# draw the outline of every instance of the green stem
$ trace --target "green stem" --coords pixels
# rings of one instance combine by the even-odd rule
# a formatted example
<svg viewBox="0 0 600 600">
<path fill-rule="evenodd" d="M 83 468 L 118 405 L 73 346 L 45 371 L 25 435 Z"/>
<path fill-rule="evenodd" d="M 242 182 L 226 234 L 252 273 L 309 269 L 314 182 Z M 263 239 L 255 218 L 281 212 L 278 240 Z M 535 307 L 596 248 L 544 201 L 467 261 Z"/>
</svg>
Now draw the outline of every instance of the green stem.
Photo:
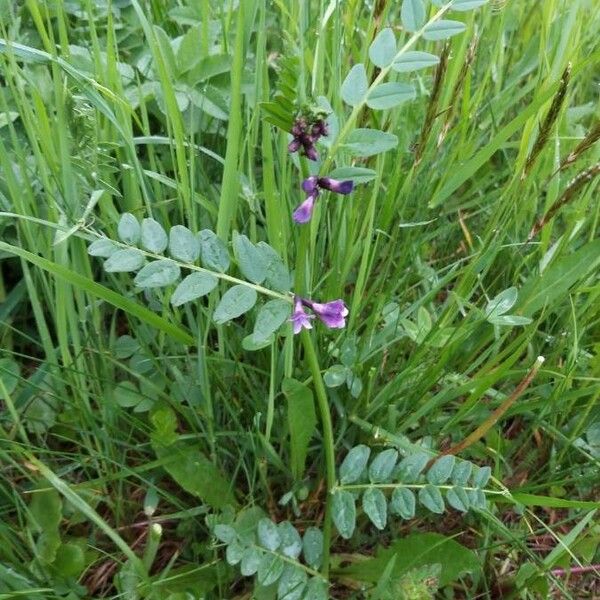
<svg viewBox="0 0 600 600">
<path fill-rule="evenodd" d="M 323 577 L 327 578 L 329 574 L 330 551 L 332 530 L 332 493 L 336 486 L 335 463 L 335 453 L 332 421 L 326 392 L 321 373 L 319 363 L 311 337 L 307 330 L 302 330 L 302 341 L 308 363 L 312 376 L 319 410 L 321 418 L 323 434 L 323 442 L 325 453 L 325 462 L 327 495 L 323 528 L 324 541 L 323 546 L 323 560 L 321 571 Z"/>
<path fill-rule="evenodd" d="M 384 490 L 400 488 L 417 489 L 422 489 L 432 484 L 416 484 L 394 483 L 390 483 L 388 484 L 363 484 L 343 485 L 335 487 L 335 491 L 340 490 L 354 491 L 365 490 L 371 488 L 375 488 Z M 507 495 L 505 491 L 501 490 L 501 491 L 471 487 L 462 487 L 466 491 L 473 491 L 480 490 L 486 494 L 493 495 Z M 453 488 L 453 485 L 435 485 L 434 487 L 443 490 L 449 490 Z"/>
</svg>

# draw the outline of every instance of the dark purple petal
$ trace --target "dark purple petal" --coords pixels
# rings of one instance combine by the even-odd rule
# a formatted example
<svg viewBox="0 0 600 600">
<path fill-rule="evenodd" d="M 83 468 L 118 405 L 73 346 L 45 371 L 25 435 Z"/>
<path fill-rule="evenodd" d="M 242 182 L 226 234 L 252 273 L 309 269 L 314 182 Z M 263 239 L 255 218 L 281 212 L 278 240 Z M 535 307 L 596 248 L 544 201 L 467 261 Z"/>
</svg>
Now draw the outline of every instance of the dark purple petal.
<svg viewBox="0 0 600 600">
<path fill-rule="evenodd" d="M 293 214 L 293 220 L 297 223 L 303 224 L 309 221 L 312 215 L 313 210 L 315 201 L 317 197 L 317 192 L 315 191 L 307 197 L 305 201 L 297 207 Z"/>
<path fill-rule="evenodd" d="M 294 304 L 294 310 L 290 319 L 292 323 L 294 334 L 298 334 L 303 328 L 308 329 L 312 329 L 311 319 L 315 319 L 314 315 L 308 314 L 304 310 L 302 299 L 296 297 Z"/>
<path fill-rule="evenodd" d="M 328 177 L 318 178 L 318 186 L 336 193 L 343 194 L 348 194 L 352 192 L 353 188 L 353 181 L 350 180 L 346 181 L 342 181 L 336 180 Z"/>
<path fill-rule="evenodd" d="M 317 186 L 318 177 L 312 176 L 305 179 L 302 183 L 302 189 L 306 192 L 312 194 L 318 191 Z"/>
<path fill-rule="evenodd" d="M 345 319 L 349 311 L 342 300 L 335 300 L 327 303 L 321 303 L 311 302 L 310 305 L 321 321 L 329 328 L 343 328 L 346 324 Z"/>
<path fill-rule="evenodd" d="M 299 139 L 295 138 L 289 143 L 288 147 L 288 151 L 289 153 L 293 153 L 299 150 L 302 144 L 301 143 Z"/>
<path fill-rule="evenodd" d="M 308 145 L 304 145 L 304 153 L 305 155 L 309 160 L 316 161 L 318 160 L 318 154 L 315 148 L 312 144 Z"/>
</svg>

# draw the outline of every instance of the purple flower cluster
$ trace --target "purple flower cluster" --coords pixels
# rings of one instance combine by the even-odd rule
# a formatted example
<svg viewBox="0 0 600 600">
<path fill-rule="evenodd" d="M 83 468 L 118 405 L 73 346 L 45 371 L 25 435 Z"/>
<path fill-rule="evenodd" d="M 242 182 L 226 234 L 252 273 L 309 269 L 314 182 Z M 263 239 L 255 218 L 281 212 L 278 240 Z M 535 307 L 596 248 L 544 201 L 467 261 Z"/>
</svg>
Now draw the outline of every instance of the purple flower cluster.
<svg viewBox="0 0 600 600">
<path fill-rule="evenodd" d="M 325 121 L 321 118 L 311 122 L 306 116 L 300 116 L 295 121 L 291 131 L 293 139 L 288 146 L 288 151 L 292 153 L 299 151 L 310 160 L 314 161 L 318 160 L 318 154 L 315 147 L 316 142 L 323 136 L 328 136 L 328 127 Z"/>
<path fill-rule="evenodd" d="M 303 181 L 302 188 L 308 195 L 304 202 L 297 207 L 293 214 L 293 220 L 297 223 L 305 223 L 309 221 L 312 215 L 315 203 L 320 193 L 320 190 L 326 190 L 345 195 L 351 193 L 353 189 L 353 182 L 349 180 L 347 181 L 341 181 L 326 177 L 321 177 L 311 176 Z"/>
<path fill-rule="evenodd" d="M 303 328 L 308 329 L 312 329 L 311 320 L 317 316 L 327 327 L 332 329 L 345 327 L 345 320 L 349 311 L 342 300 L 336 300 L 325 303 L 319 303 L 296 296 L 294 300 L 294 310 L 290 320 L 292 322 L 294 334 L 299 333 Z M 305 312 L 305 308 L 310 308 L 314 314 Z"/>
</svg>

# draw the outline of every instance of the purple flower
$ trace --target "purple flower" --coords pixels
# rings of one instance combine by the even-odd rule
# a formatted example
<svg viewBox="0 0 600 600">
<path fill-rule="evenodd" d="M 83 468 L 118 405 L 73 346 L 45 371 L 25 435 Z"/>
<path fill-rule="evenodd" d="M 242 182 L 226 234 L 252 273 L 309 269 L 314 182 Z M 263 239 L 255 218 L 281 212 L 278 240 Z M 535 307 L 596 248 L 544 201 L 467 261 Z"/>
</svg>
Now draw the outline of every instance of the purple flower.
<svg viewBox="0 0 600 600">
<path fill-rule="evenodd" d="M 288 151 L 292 153 L 299 151 L 310 160 L 314 161 L 318 160 L 318 154 L 315 147 L 315 143 L 323 136 L 328 136 L 328 126 L 322 118 L 317 118 L 317 120 L 314 115 L 309 117 L 301 116 L 297 118 L 292 127 L 291 132 L 293 139 L 288 146 Z"/>
<path fill-rule="evenodd" d="M 293 214 L 293 220 L 297 223 L 305 223 L 309 221 L 312 215 L 315 202 L 319 195 L 321 189 L 325 189 L 329 191 L 346 195 L 350 193 L 353 189 L 353 183 L 351 180 L 345 181 L 341 181 L 326 177 L 319 178 L 314 176 L 306 178 L 302 183 L 302 189 L 309 194 L 305 201 L 297 207 Z"/>
<path fill-rule="evenodd" d="M 300 297 L 296 297 L 294 301 L 294 310 L 290 320 L 292 322 L 294 334 L 298 334 L 303 328 L 308 329 L 312 329 L 311 319 L 315 319 L 314 315 L 305 312 L 304 308 L 303 301 Z"/>
<path fill-rule="evenodd" d="M 315 202 L 318 196 L 318 192 L 312 192 L 307 196 L 306 200 L 297 207 L 293 213 L 293 219 L 296 223 L 303 224 L 309 222 L 311 217 L 314 207 Z"/>
<path fill-rule="evenodd" d="M 349 312 L 345 304 L 342 300 L 336 300 L 324 303 L 309 302 L 312 309 L 323 323 L 330 328 L 343 328 L 346 324 L 345 319 Z"/>
<path fill-rule="evenodd" d="M 342 194 L 346 195 L 352 192 L 353 188 L 353 181 L 349 180 L 345 181 L 341 181 L 337 180 L 327 177 L 323 177 L 318 179 L 317 185 L 321 188 L 326 189 L 333 192 Z"/>
<path fill-rule="evenodd" d="M 294 334 L 299 333 L 303 328 L 312 329 L 311 319 L 315 319 L 315 314 L 327 327 L 332 329 L 345 327 L 348 310 L 345 304 L 342 300 L 336 300 L 325 303 L 320 303 L 316 302 L 296 296 L 294 300 L 294 310 L 290 319 L 293 325 Z M 307 313 L 304 308 L 309 308 L 316 314 Z"/>
</svg>

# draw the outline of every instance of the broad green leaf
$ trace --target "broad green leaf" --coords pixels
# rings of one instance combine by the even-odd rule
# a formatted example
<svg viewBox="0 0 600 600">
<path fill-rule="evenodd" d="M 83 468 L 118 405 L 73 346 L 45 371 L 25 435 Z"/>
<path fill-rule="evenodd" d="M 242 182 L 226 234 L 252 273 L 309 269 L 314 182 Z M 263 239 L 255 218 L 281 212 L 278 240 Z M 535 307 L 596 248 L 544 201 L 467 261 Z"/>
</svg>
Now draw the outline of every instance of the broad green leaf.
<svg viewBox="0 0 600 600">
<path fill-rule="evenodd" d="M 401 481 L 407 483 L 412 483 L 416 481 L 431 458 L 426 452 L 420 452 L 419 453 L 408 455 L 399 463 L 398 470 L 398 475 Z"/>
<path fill-rule="evenodd" d="M 440 588 L 444 587 L 457 580 L 464 573 L 479 573 L 481 569 L 481 564 L 474 552 L 466 548 L 452 539 L 436 533 L 416 533 L 407 536 L 395 539 L 390 545 L 377 551 L 375 558 L 357 562 L 347 567 L 343 567 L 339 569 L 340 576 L 375 584 L 379 581 L 391 559 L 396 556 L 393 572 L 393 577 L 398 579 L 409 572 L 433 564 L 441 564 L 441 571 L 438 578 Z"/>
<path fill-rule="evenodd" d="M 355 156 L 367 157 L 391 150 L 397 146 L 398 142 L 398 138 L 393 134 L 373 129 L 358 128 L 351 132 L 343 146 L 347 150 Z"/>
<path fill-rule="evenodd" d="M 214 528 L 214 535 L 221 541 L 226 544 L 230 544 L 236 539 L 237 535 L 235 530 L 232 526 L 225 524 L 217 524 Z"/>
<path fill-rule="evenodd" d="M 233 566 L 237 564 L 243 559 L 244 548 L 238 541 L 234 541 L 228 545 L 226 549 L 226 559 L 227 563 Z"/>
<path fill-rule="evenodd" d="M 284 521 L 278 524 L 278 529 L 281 541 L 279 552 L 288 557 L 294 559 L 298 558 L 302 550 L 302 540 L 296 528 L 288 521 Z"/>
<path fill-rule="evenodd" d="M 260 561 L 257 573 L 257 579 L 259 584 L 266 587 L 278 581 L 283 572 L 285 565 L 284 561 L 279 556 L 269 553 L 265 553 Z"/>
<path fill-rule="evenodd" d="M 240 570 L 242 575 L 246 577 L 253 576 L 258 570 L 263 554 L 258 548 L 253 547 L 247 547 L 244 551 L 241 558 Z"/>
<path fill-rule="evenodd" d="M 474 490 L 468 490 L 468 496 L 471 507 L 483 510 L 487 508 L 487 502 L 485 494 L 481 489 L 476 489 Z"/>
<path fill-rule="evenodd" d="M 398 457 L 398 451 L 392 448 L 391 448 L 381 452 L 373 459 L 369 468 L 369 479 L 374 483 L 380 483 L 389 481 Z"/>
<path fill-rule="evenodd" d="M 176 307 L 199 298 L 211 292 L 217 286 L 218 282 L 217 277 L 209 273 L 201 272 L 193 272 L 182 280 L 173 293 L 170 300 L 171 304 Z"/>
<path fill-rule="evenodd" d="M 114 389 L 113 394 L 114 398 L 118 405 L 124 408 L 130 408 L 139 404 L 144 399 L 134 382 L 128 381 L 119 383 Z"/>
<path fill-rule="evenodd" d="M 446 491 L 446 499 L 449 505 L 457 510 L 461 512 L 467 512 L 469 508 L 470 504 L 468 495 L 462 487 L 456 486 Z"/>
<path fill-rule="evenodd" d="M 338 490 L 333 494 L 332 505 L 333 521 L 340 535 L 345 539 L 350 539 L 353 535 L 356 524 L 356 509 L 354 496 L 350 492 L 343 490 Z"/>
<path fill-rule="evenodd" d="M 264 255 L 266 263 L 266 281 L 270 288 L 284 292 L 290 291 L 292 284 L 292 279 L 290 274 L 282 259 L 274 249 L 264 242 L 260 242 L 256 245 Z"/>
<path fill-rule="evenodd" d="M 229 268 L 230 262 L 229 254 L 225 245 L 211 230 L 206 229 L 199 232 L 198 236 L 200 243 L 202 264 L 206 267 L 223 273 Z"/>
<path fill-rule="evenodd" d="M 0 400 L 6 400 L 6 394 L 10 395 L 15 391 L 20 377 L 20 368 L 17 362 L 10 358 L 0 358 L 0 381 L 2 382 L 2 386 L 0 386 Z"/>
<path fill-rule="evenodd" d="M 362 167 L 339 167 L 329 173 L 329 177 L 340 180 L 352 180 L 355 184 L 366 183 L 376 178 L 377 174 L 373 169 Z"/>
<path fill-rule="evenodd" d="M 161 254 L 167 248 L 168 242 L 168 237 L 162 225 L 152 218 L 146 218 L 142 220 L 141 231 L 141 243 L 143 247 L 150 252 L 157 254 Z"/>
<path fill-rule="evenodd" d="M 121 215 L 117 229 L 118 236 L 121 241 L 127 244 L 137 244 L 140 239 L 141 231 L 140 225 L 136 217 L 130 213 L 125 213 Z"/>
<path fill-rule="evenodd" d="M 276 332 L 289 318 L 291 313 L 291 303 L 284 300 L 278 299 L 274 299 L 267 302 L 260 307 L 256 320 L 253 333 L 253 338 L 256 344 L 271 338 L 272 334 Z"/>
<path fill-rule="evenodd" d="M 488 318 L 502 315 L 507 312 L 516 304 L 518 297 L 518 293 L 517 288 L 513 286 L 508 288 L 501 292 L 488 302 L 484 312 Z"/>
<path fill-rule="evenodd" d="M 277 588 L 278 600 L 299 600 L 303 597 L 303 593 L 307 583 L 308 577 L 305 570 L 297 566 L 287 563 L 280 578 Z"/>
<path fill-rule="evenodd" d="M 233 506 L 237 504 L 232 492 L 232 482 L 224 476 L 218 468 L 204 454 L 199 444 L 189 441 L 180 440 L 176 442 L 176 433 L 167 429 L 175 429 L 177 421 L 172 409 L 162 405 L 159 412 L 163 415 L 161 419 L 165 424 L 163 429 L 157 429 L 151 436 L 152 446 L 162 466 L 173 479 L 187 492 L 199 498 L 213 508 L 221 508 L 229 504 Z M 157 428 L 157 423 L 154 414 L 151 419 Z"/>
<path fill-rule="evenodd" d="M 104 269 L 108 272 L 129 272 L 136 271 L 141 268 L 144 263 L 144 256 L 142 252 L 136 249 L 122 249 L 114 252 L 104 263 Z"/>
<path fill-rule="evenodd" d="M 84 552 L 81 546 L 75 543 L 68 543 L 60 545 L 56 557 L 52 565 L 52 569 L 62 577 L 67 578 L 77 578 L 82 572 L 86 565 Z"/>
<path fill-rule="evenodd" d="M 491 467 L 487 466 L 476 468 L 472 476 L 473 487 L 484 488 L 488 482 L 491 476 Z"/>
<path fill-rule="evenodd" d="M 306 458 L 310 441 L 314 434 L 317 422 L 312 391 L 307 386 L 293 379 L 283 379 L 282 390 L 287 400 L 287 418 L 290 435 L 291 469 L 296 480 L 301 479 L 304 473 Z"/>
<path fill-rule="evenodd" d="M 94 241 L 88 248 L 88 254 L 91 256 L 106 258 L 108 258 L 117 250 L 117 246 L 110 240 L 105 238 L 101 238 Z"/>
<path fill-rule="evenodd" d="M 409 519 L 413 518 L 415 514 L 416 502 L 414 494 L 410 489 L 402 487 L 396 487 L 393 492 L 390 503 L 390 511 L 400 516 L 404 519 Z"/>
<path fill-rule="evenodd" d="M 397 72 L 410 72 L 430 67 L 438 64 L 440 59 L 435 55 L 421 51 L 410 51 L 403 54 L 395 60 L 391 68 Z"/>
<path fill-rule="evenodd" d="M 118 338 L 115 343 L 113 348 L 115 357 L 118 359 L 123 359 L 131 357 L 132 355 L 140 349 L 140 345 L 137 340 L 129 335 L 123 335 Z"/>
<path fill-rule="evenodd" d="M 327 583 L 321 579 L 316 577 L 312 577 L 309 581 L 304 594 L 303 600 L 328 600 L 329 598 Z"/>
<path fill-rule="evenodd" d="M 256 341 L 253 335 L 251 334 L 244 337 L 242 341 L 242 346 L 244 350 L 250 352 L 254 352 L 262 349 L 271 345 L 276 337 L 273 334 L 269 337 Z"/>
<path fill-rule="evenodd" d="M 453 469 L 451 476 L 451 480 L 454 485 L 461 486 L 467 486 L 472 470 L 473 466 L 471 462 L 467 461 L 457 461 Z"/>
<path fill-rule="evenodd" d="M 259 284 L 263 282 L 267 273 L 267 264 L 264 254 L 244 235 L 234 232 L 233 237 L 233 244 L 234 254 L 240 270 L 246 279 L 254 283 Z"/>
<path fill-rule="evenodd" d="M 465 31 L 466 27 L 464 23 L 452 20 L 439 20 L 427 26 L 422 36 L 427 40 L 431 40 L 433 41 L 446 39 L 461 33 Z"/>
<path fill-rule="evenodd" d="M 311 526 L 307 528 L 304 534 L 302 542 L 303 548 L 303 554 L 305 562 L 313 569 L 319 569 L 322 563 L 323 553 L 323 534 L 320 529 Z"/>
<path fill-rule="evenodd" d="M 255 304 L 257 300 L 257 292 L 252 288 L 240 284 L 232 287 L 224 294 L 216 308 L 213 315 L 214 322 L 218 324 L 222 324 L 240 316 L 250 310 Z"/>
<path fill-rule="evenodd" d="M 344 459 L 339 469 L 340 481 L 341 485 L 353 483 L 358 480 L 365 469 L 371 452 L 370 448 L 364 445 L 357 445 L 350 450 Z"/>
<path fill-rule="evenodd" d="M 395 36 L 391 28 L 388 27 L 381 30 L 372 43 L 369 48 L 369 56 L 371 60 L 377 67 L 382 68 L 388 67 L 392 62 L 397 52 L 397 44 Z"/>
<path fill-rule="evenodd" d="M 31 495 L 31 500 L 27 515 L 30 529 L 35 533 L 39 534 L 36 541 L 36 552 L 39 557 L 44 563 L 49 564 L 53 562 L 57 556 L 57 552 L 61 544 L 59 532 L 59 527 L 62 517 L 62 501 L 58 492 L 54 489 L 34 489 Z"/>
<path fill-rule="evenodd" d="M 455 457 L 452 455 L 445 455 L 435 461 L 435 462 L 428 471 L 426 477 L 428 482 L 435 485 L 440 485 L 446 482 L 450 478 L 455 462 Z"/>
<path fill-rule="evenodd" d="M 176 225 L 170 229 L 169 236 L 169 251 L 172 257 L 178 260 L 189 264 L 193 263 L 198 259 L 200 252 L 200 245 L 197 236 L 187 228 L 181 225 Z"/>
<path fill-rule="evenodd" d="M 383 530 L 387 522 L 387 501 L 382 491 L 378 488 L 370 487 L 364 492 L 362 500 L 362 506 L 364 511 L 376 528 Z"/>
<path fill-rule="evenodd" d="M 434 485 L 428 484 L 419 490 L 418 497 L 421 504 L 431 511 L 437 514 L 442 514 L 445 509 L 443 498 L 438 488 Z"/>
<path fill-rule="evenodd" d="M 426 16 L 425 7 L 422 0 L 403 0 L 401 10 L 401 17 L 402 23 L 405 29 L 410 32 L 414 32 L 420 29 L 425 24 Z"/>
<path fill-rule="evenodd" d="M 392 108 L 406 101 L 413 100 L 416 96 L 416 91 L 412 85 L 394 82 L 389 82 L 378 85 L 370 92 L 366 102 L 369 107 L 375 109 L 383 110 Z"/>
<path fill-rule="evenodd" d="M 454 0 L 451 7 L 451 10 L 460 11 L 467 11 L 475 9 L 484 5 L 489 1 L 487 0 Z"/>
<path fill-rule="evenodd" d="M 364 64 L 360 63 L 353 66 L 341 86 L 341 96 L 344 101 L 351 106 L 356 106 L 362 102 L 368 90 L 369 85 Z"/>
<path fill-rule="evenodd" d="M 147 264 L 139 271 L 134 279 L 134 284 L 139 287 L 144 288 L 155 288 L 164 287 L 173 284 L 179 279 L 180 273 L 180 268 L 176 263 L 168 259 L 164 259 L 151 262 Z"/>
<path fill-rule="evenodd" d="M 330 388 L 338 387 L 346 382 L 349 372 L 350 374 L 349 368 L 343 365 L 338 364 L 330 367 L 326 370 L 323 376 L 324 381 L 326 386 Z"/>
<path fill-rule="evenodd" d="M 259 521 L 257 532 L 259 544 L 268 550 L 273 551 L 277 550 L 281 543 L 281 537 L 277 526 L 270 518 L 264 518 Z"/>
</svg>

